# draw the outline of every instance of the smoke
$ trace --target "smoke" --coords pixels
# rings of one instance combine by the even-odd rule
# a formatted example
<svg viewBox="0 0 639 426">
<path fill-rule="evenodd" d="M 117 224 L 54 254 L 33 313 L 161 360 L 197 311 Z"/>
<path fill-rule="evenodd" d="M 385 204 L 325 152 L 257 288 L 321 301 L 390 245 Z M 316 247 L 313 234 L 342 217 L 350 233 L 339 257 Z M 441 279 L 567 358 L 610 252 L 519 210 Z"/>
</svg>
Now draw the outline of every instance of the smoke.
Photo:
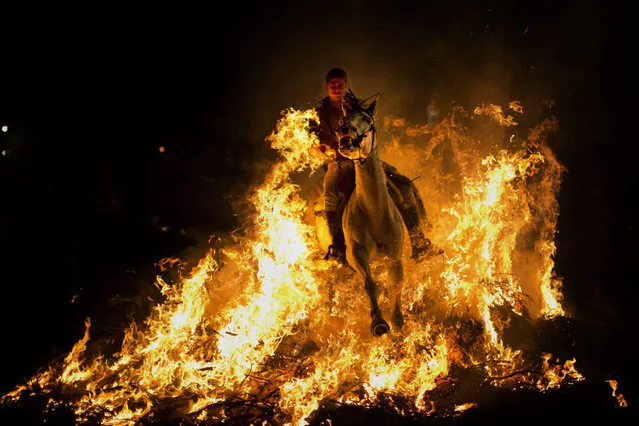
<svg viewBox="0 0 639 426">
<path fill-rule="evenodd" d="M 498 11 L 489 12 L 482 6 L 471 7 L 463 12 L 441 5 L 416 5 L 397 8 L 373 3 L 357 2 L 337 8 L 319 4 L 311 9 L 265 9 L 233 26 L 229 38 L 238 41 L 227 50 L 225 63 L 233 77 L 233 88 L 226 114 L 238 127 L 232 137 L 246 137 L 259 145 L 270 132 L 282 109 L 293 107 L 302 109 L 315 106 L 325 96 L 324 79 L 326 73 L 332 66 L 347 69 L 353 91 L 362 98 L 379 92 L 383 95 L 378 112 L 379 116 L 395 114 L 425 123 L 428 103 L 435 98 L 446 114 L 454 102 L 473 105 L 485 102 L 503 104 L 513 99 L 513 74 L 522 71 L 522 55 L 506 43 L 512 35 L 502 27 L 508 23 L 496 24 Z"/>
</svg>

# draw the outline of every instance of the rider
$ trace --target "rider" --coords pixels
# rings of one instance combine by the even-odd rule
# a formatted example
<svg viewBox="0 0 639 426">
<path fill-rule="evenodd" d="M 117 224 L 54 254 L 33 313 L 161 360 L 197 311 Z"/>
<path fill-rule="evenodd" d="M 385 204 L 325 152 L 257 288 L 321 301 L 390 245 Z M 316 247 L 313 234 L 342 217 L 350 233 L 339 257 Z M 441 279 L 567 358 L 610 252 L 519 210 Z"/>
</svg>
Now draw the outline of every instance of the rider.
<svg viewBox="0 0 639 426">
<path fill-rule="evenodd" d="M 320 122 L 311 129 L 316 133 L 320 141 L 319 149 L 329 157 L 324 182 L 324 190 L 325 214 L 332 240 L 330 255 L 341 260 L 345 257 L 345 244 L 339 208 L 340 204 L 348 199 L 355 185 L 355 174 L 353 162 L 339 153 L 336 131 L 342 124 L 346 112 L 358 101 L 349 89 L 347 72 L 340 68 L 333 68 L 327 74 L 325 81 L 328 96 L 322 100 L 317 110 Z M 412 257 L 418 259 L 425 255 L 435 255 L 441 253 L 421 231 L 421 217 L 426 215 L 420 195 L 412 181 L 399 173 L 393 166 L 383 163 L 391 196 L 395 200 L 409 232 L 413 253 Z"/>
</svg>

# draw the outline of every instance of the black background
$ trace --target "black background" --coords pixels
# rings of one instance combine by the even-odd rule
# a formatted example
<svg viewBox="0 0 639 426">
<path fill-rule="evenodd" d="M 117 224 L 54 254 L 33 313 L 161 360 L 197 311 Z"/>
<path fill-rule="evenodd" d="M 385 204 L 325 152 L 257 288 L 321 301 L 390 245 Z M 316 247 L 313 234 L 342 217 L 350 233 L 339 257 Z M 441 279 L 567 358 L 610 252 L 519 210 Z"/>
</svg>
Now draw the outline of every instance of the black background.
<svg viewBox="0 0 639 426">
<path fill-rule="evenodd" d="M 556 272 L 563 277 L 567 308 L 586 329 L 577 339 L 577 360 L 597 382 L 616 377 L 631 406 L 639 404 L 637 389 L 635 288 L 636 210 L 636 130 L 633 97 L 631 25 L 623 20 L 626 10 L 609 5 L 544 0 L 539 2 L 509 1 L 394 3 L 373 2 L 250 5 L 238 2 L 204 10 L 149 7 L 139 12 L 105 5 L 102 9 L 4 11 L 0 55 L 0 123 L 10 130 L 0 134 L 0 148 L 10 154 L 0 157 L 1 316 L 4 368 L 0 370 L 1 392 L 7 391 L 56 356 L 65 353 L 82 334 L 84 316 L 103 317 L 113 297 L 136 298 L 154 277 L 153 261 L 206 243 L 207 235 L 232 230 L 238 222 L 231 209 L 274 157 L 265 141 L 283 108 L 313 106 L 323 94 L 323 77 L 329 68 L 340 65 L 349 71 L 355 90 L 384 92 L 386 102 L 381 111 L 420 118 L 431 93 L 460 102 L 521 100 L 534 117 L 543 98 L 553 98 L 561 129 L 551 144 L 567 170 L 559 197 L 561 209 Z"/>
</svg>

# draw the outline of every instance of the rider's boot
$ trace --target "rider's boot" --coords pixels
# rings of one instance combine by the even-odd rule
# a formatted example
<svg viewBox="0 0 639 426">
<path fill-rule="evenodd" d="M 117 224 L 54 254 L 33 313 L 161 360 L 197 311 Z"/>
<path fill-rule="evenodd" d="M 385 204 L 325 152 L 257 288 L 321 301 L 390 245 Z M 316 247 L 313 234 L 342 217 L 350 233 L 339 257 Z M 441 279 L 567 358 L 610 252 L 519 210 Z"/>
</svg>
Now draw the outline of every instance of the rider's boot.
<svg viewBox="0 0 639 426">
<path fill-rule="evenodd" d="M 326 211 L 326 217 L 332 242 L 325 258 L 326 260 L 330 257 L 335 259 L 345 264 L 346 262 L 346 249 L 344 236 L 341 224 L 341 217 L 338 216 L 337 212 Z"/>
<path fill-rule="evenodd" d="M 412 258 L 418 260 L 423 260 L 443 253 L 443 250 L 433 244 L 423 233 L 420 227 L 420 222 L 419 215 L 415 207 L 409 207 L 400 210 L 400 211 L 408 230 L 412 248 Z"/>
</svg>

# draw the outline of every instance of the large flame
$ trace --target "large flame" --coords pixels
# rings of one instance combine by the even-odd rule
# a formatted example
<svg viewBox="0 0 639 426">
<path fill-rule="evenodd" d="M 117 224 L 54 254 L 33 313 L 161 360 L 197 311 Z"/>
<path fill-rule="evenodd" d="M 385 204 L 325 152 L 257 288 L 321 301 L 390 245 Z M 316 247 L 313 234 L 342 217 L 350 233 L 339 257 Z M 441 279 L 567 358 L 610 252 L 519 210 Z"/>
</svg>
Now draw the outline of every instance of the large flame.
<svg viewBox="0 0 639 426">
<path fill-rule="evenodd" d="M 401 117 L 387 117 L 382 158 L 416 180 L 432 222 L 430 237 L 446 254 L 423 263 L 407 263 L 403 302 L 407 320 L 403 329 L 375 339 L 368 332 L 368 306 L 362 284 L 353 273 L 319 257 L 313 228 L 303 220 L 309 205 L 291 176 L 318 171 L 325 158 L 314 147 L 319 141 L 308 131 L 310 121 L 318 119 L 314 111 L 287 110 L 268 140 L 281 156 L 250 197 L 255 212 L 244 236 L 222 249 L 209 252 L 187 276 L 169 284 L 161 276 L 155 281 L 163 297 L 143 324 L 132 323 L 124 335 L 120 349 L 115 354 L 89 354 L 89 319 L 84 335 L 61 364 L 54 364 L 2 398 L 7 404 L 30 392 L 49 393 L 53 405 L 64 401 L 73 407 L 78 421 L 122 425 L 157 416 L 171 406 L 172 415 L 188 416 L 191 421 L 220 420 L 239 415 L 303 425 L 324 402 L 370 406 L 385 402 L 404 415 L 409 411 L 430 414 L 439 410 L 435 393 L 454 367 L 482 369 L 484 379 L 497 386 L 526 385 L 547 391 L 567 380 L 582 380 L 572 360 L 551 362 L 552 355 L 544 353 L 536 372 L 526 367 L 522 351 L 507 345 L 503 336 L 513 315 L 532 319 L 565 314 L 561 304 L 561 281 L 553 276 L 558 205 L 555 198 L 563 168 L 545 143 L 545 135 L 557 126 L 552 119 L 543 122 L 523 137 L 503 132 L 518 124 L 498 106 L 483 105 L 470 114 L 458 107 L 438 125 L 410 125 Z M 497 127 L 487 142 L 474 136 L 466 122 L 483 119 L 480 115 L 488 116 Z M 452 414 L 477 406 L 473 401 L 458 401 L 443 409 Z M 383 285 L 387 276 L 382 264 L 373 264 L 374 273 Z M 520 103 L 508 106 L 515 115 L 523 113 Z M 383 293 L 380 300 L 384 310 L 388 301 Z M 405 138 L 417 139 L 411 144 L 401 141 Z"/>
</svg>

